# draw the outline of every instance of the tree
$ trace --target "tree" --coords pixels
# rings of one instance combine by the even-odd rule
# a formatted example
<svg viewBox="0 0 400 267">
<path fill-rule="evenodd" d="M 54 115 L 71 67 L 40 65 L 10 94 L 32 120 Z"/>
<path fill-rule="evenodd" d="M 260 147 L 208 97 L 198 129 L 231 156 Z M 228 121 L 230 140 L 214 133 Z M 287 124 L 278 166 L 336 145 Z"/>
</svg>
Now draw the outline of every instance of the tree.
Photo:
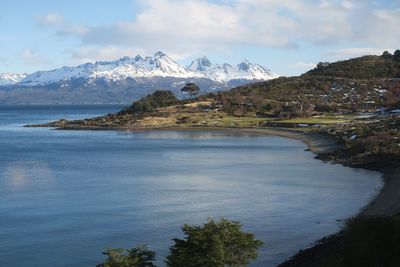
<svg viewBox="0 0 400 267">
<path fill-rule="evenodd" d="M 192 83 L 187 83 L 181 90 L 181 92 L 188 93 L 189 93 L 190 97 L 192 97 L 196 95 L 200 92 L 200 89 L 196 84 Z"/>
<path fill-rule="evenodd" d="M 156 265 L 154 264 L 155 258 L 156 253 L 154 251 L 148 250 L 145 245 L 140 245 L 130 250 L 126 250 L 127 254 L 124 254 L 125 250 L 121 248 L 110 248 L 105 252 L 102 253 L 108 257 L 104 263 L 97 265 L 97 267 L 155 267 Z"/>
<path fill-rule="evenodd" d="M 150 112 L 158 108 L 165 107 L 177 104 L 179 101 L 171 91 L 157 90 L 152 94 L 148 95 L 133 103 L 126 111 L 127 112 Z"/>
<path fill-rule="evenodd" d="M 241 230 L 242 225 L 238 222 L 222 219 L 219 221 L 210 220 L 202 226 L 196 226 L 184 225 L 182 229 L 185 235 L 185 239 L 172 239 L 175 243 L 170 249 L 170 254 L 166 259 L 167 266 L 174 267 L 216 267 L 239 266 L 247 266 L 251 260 L 257 259 L 257 250 L 262 246 L 262 242 L 254 239 L 254 235 Z"/>
<path fill-rule="evenodd" d="M 394 55 L 395 60 L 400 61 L 400 50 L 398 49 L 399 50 L 395 50 L 393 55 Z"/>
<path fill-rule="evenodd" d="M 382 57 L 386 58 L 390 58 L 391 56 L 391 55 L 388 51 L 384 51 L 382 55 Z"/>
</svg>

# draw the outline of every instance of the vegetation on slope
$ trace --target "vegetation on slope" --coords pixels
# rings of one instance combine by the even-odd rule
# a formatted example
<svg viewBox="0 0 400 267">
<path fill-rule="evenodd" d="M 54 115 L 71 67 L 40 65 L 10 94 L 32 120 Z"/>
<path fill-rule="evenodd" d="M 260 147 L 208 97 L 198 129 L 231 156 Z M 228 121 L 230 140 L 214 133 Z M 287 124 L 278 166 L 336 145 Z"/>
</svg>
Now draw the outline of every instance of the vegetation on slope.
<svg viewBox="0 0 400 267">
<path fill-rule="evenodd" d="M 392 94 L 386 92 L 395 90 L 395 95 L 400 94 L 394 88 L 398 88 L 400 83 L 400 61 L 399 56 L 390 55 L 368 56 L 322 65 L 300 76 L 294 77 L 283 77 L 269 81 L 238 87 L 230 91 L 218 93 L 216 100 L 226 112 L 239 116 L 245 116 L 249 114 L 256 113 L 261 116 L 274 116 L 290 118 L 319 114 L 340 113 L 344 114 L 362 112 L 373 112 L 385 105 L 392 105 Z"/>
<path fill-rule="evenodd" d="M 147 112 L 151 112 L 158 108 L 166 107 L 177 104 L 178 100 L 172 92 L 170 91 L 157 90 L 154 93 L 147 96 L 139 100 L 134 102 L 131 106 L 122 112 L 123 113 Z"/>
<path fill-rule="evenodd" d="M 385 168 L 394 168 L 399 166 L 400 160 L 400 117 L 396 115 L 384 116 L 372 117 L 364 119 L 360 119 L 349 122 L 331 125 L 315 129 L 315 131 L 332 136 L 337 139 L 340 143 L 344 144 L 344 150 L 338 151 L 332 155 L 325 155 L 337 161 L 339 160 L 347 165 L 362 167 L 375 170 L 381 170 Z"/>
<path fill-rule="evenodd" d="M 400 56 L 392 55 L 385 53 L 381 56 L 365 56 L 348 60 L 335 62 L 335 63 L 319 63 L 316 68 L 302 75 L 302 77 L 319 76 L 324 76 L 341 78 L 352 79 L 364 79 L 366 80 L 388 78 L 400 78 L 400 73 L 399 69 L 400 63 Z"/>
<path fill-rule="evenodd" d="M 327 238 L 322 242 L 314 247 L 301 252 L 292 259 L 278 266 L 281 267 L 381 267 L 395 267 L 399 266 L 400 260 L 400 216 L 392 217 L 359 217 L 349 220 L 346 228 L 340 233 L 334 236 Z"/>
</svg>

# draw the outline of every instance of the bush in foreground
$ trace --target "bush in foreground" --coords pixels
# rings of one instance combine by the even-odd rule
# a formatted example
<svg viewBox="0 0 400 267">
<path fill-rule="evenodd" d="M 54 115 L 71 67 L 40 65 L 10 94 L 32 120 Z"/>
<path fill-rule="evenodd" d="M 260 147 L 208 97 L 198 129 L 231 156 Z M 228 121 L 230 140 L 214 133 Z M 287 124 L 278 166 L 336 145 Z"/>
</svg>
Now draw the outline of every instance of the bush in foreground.
<svg viewBox="0 0 400 267">
<path fill-rule="evenodd" d="M 244 232 L 240 229 L 242 225 L 238 222 L 229 221 L 224 218 L 219 221 L 210 220 L 204 226 L 195 226 L 185 225 L 182 229 L 185 234 L 185 239 L 172 239 L 175 243 L 170 249 L 170 254 L 167 258 L 166 262 L 168 266 L 172 267 L 211 266 L 215 267 L 234 266 L 247 266 L 250 261 L 256 259 L 257 255 L 257 250 L 262 246 L 262 242 L 254 239 L 254 234 Z"/>
<path fill-rule="evenodd" d="M 129 250 L 125 250 L 121 248 L 114 249 L 110 248 L 105 252 L 102 253 L 108 257 L 104 263 L 97 265 L 97 267 L 155 267 L 156 265 L 154 264 L 155 258 L 156 253 L 154 251 L 148 250 L 145 245 L 141 245 Z"/>
<path fill-rule="evenodd" d="M 182 229 L 185 235 L 185 239 L 172 239 L 175 243 L 170 249 L 170 255 L 166 258 L 165 263 L 170 267 L 231 267 L 247 266 L 251 260 L 257 259 L 257 250 L 262 246 L 262 242 L 255 239 L 253 234 L 242 231 L 240 222 L 232 221 L 222 219 L 218 221 L 210 220 L 202 226 L 198 226 L 184 225 Z M 129 250 L 125 250 L 121 248 L 115 249 L 108 249 L 104 254 L 108 257 L 104 263 L 97 265 L 97 267 L 154 267 L 155 256 L 155 252 L 148 250 L 146 246 L 139 246 Z"/>
</svg>

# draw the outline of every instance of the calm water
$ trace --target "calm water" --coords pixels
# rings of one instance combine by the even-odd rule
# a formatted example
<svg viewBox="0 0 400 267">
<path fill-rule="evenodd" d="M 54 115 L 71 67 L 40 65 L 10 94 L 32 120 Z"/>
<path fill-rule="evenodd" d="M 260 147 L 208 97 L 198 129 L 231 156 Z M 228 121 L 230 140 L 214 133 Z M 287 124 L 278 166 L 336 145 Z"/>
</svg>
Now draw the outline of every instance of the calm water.
<svg viewBox="0 0 400 267">
<path fill-rule="evenodd" d="M 0 266 L 93 266 L 103 260 L 102 252 L 108 247 L 131 247 L 139 243 L 145 243 L 157 251 L 160 264 L 167 253 L 173 237 L 182 237 L 180 229 L 183 223 L 196 224 L 205 223 L 208 217 L 240 220 L 244 225 L 244 229 L 255 233 L 265 243 L 258 260 L 253 266 L 273 266 L 314 241 L 339 229 L 342 225 L 336 221 L 353 215 L 373 197 L 381 183 L 378 173 L 352 169 L 315 160 L 312 153 L 303 151 L 307 147 L 299 141 L 284 138 L 226 134 L 221 132 L 152 132 L 136 133 L 109 131 L 58 131 L 42 128 L 22 128 L 23 124 L 43 122 L 61 118 L 72 119 L 98 115 L 119 110 L 116 106 L 68 107 L 4 107 L 0 108 Z"/>
</svg>

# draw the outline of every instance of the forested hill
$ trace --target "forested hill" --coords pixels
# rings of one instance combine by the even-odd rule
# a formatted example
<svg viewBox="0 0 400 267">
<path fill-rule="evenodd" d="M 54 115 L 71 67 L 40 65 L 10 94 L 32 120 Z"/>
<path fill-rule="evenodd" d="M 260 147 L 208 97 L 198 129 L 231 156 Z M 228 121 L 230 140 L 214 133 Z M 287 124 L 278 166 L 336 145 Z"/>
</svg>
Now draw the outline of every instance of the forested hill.
<svg viewBox="0 0 400 267">
<path fill-rule="evenodd" d="M 396 50 L 394 55 L 385 52 L 382 56 L 366 56 L 333 63 L 319 63 L 316 68 L 302 75 L 294 77 L 282 77 L 269 81 L 241 86 L 227 92 L 219 93 L 217 99 L 226 111 L 240 116 L 257 111 L 258 115 L 288 117 L 307 116 L 320 113 L 346 113 L 373 112 L 382 107 L 398 102 L 394 97 L 400 99 L 400 50 Z"/>
<path fill-rule="evenodd" d="M 359 79 L 371 79 L 394 78 L 400 78 L 400 55 L 400 51 L 395 56 L 388 53 L 381 56 L 365 56 L 348 60 L 331 63 L 319 63 L 316 68 L 300 76 L 305 78 L 315 76 L 334 77 L 338 78 Z"/>
</svg>

